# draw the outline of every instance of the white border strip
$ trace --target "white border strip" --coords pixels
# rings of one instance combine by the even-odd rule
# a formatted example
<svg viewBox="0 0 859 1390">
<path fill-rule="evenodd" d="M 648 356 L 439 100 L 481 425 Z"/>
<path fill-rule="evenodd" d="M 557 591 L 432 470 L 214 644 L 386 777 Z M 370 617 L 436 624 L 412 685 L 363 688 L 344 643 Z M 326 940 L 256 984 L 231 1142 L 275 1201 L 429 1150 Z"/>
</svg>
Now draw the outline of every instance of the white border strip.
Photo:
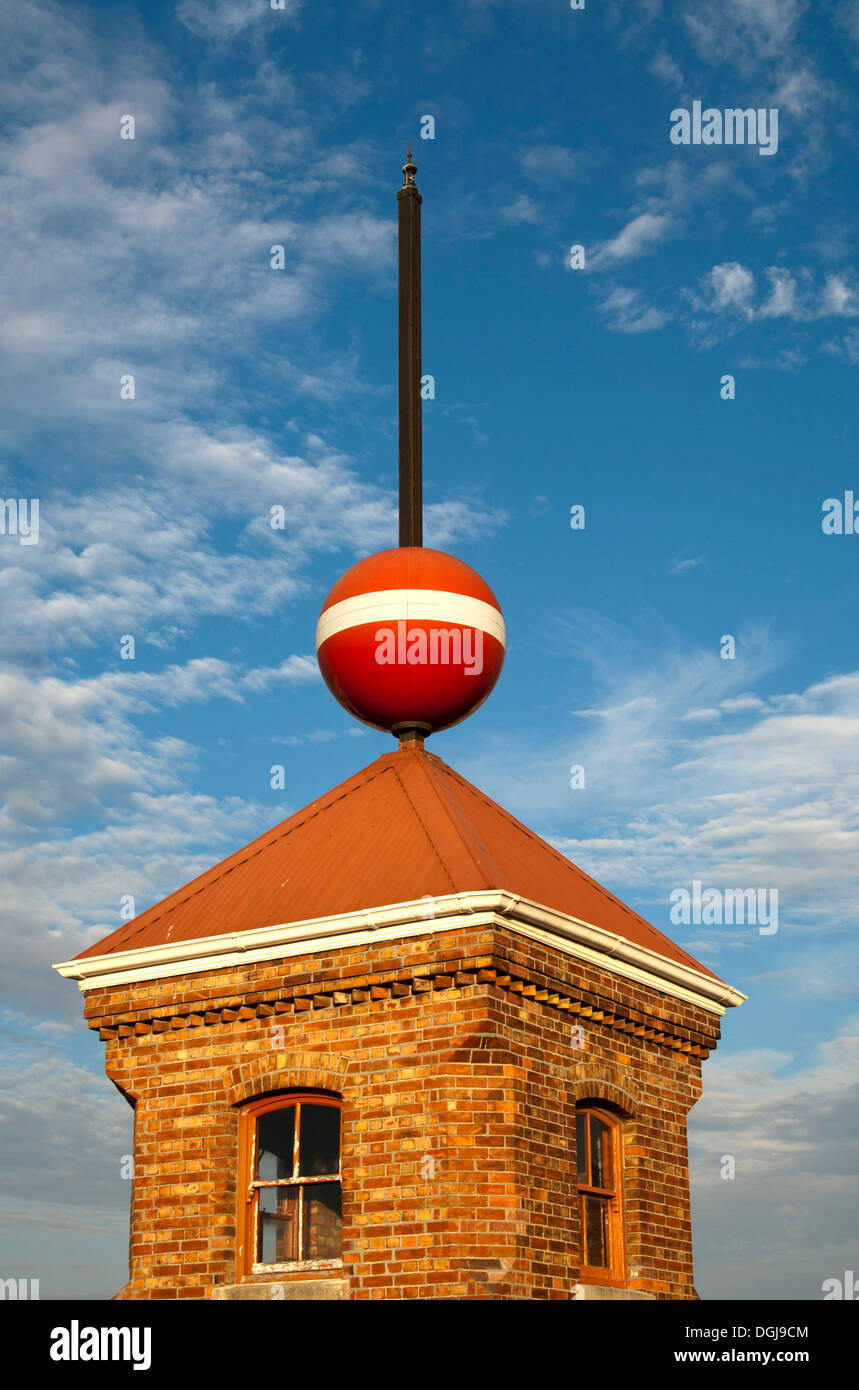
<svg viewBox="0 0 859 1390">
<path fill-rule="evenodd" d="M 324 610 L 318 620 L 316 632 L 317 651 L 324 642 L 338 633 L 363 624 L 376 623 L 388 626 L 399 621 L 429 622 L 477 628 L 494 637 L 506 650 L 506 628 L 501 611 L 482 600 L 464 594 L 426 589 L 390 589 L 370 592 L 345 599 Z"/>
<path fill-rule="evenodd" d="M 64 962 L 53 966 L 62 977 L 76 979 L 82 991 L 235 967 L 253 963 L 472 927 L 508 925 L 524 936 L 616 974 L 704 1008 L 720 1016 L 726 1008 L 739 1005 L 748 997 L 729 985 L 602 929 L 500 889 L 425 899 L 363 911 L 125 951 Z"/>
</svg>

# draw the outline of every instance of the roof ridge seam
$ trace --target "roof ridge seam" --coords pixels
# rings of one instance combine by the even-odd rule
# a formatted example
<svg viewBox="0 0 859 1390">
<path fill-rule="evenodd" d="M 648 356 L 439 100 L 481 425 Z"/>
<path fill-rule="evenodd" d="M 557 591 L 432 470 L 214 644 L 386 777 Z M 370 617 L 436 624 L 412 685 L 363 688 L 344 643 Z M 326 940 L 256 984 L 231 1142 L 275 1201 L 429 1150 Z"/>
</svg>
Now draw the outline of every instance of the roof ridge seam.
<svg viewBox="0 0 859 1390">
<path fill-rule="evenodd" d="M 456 891 L 456 886 L 439 848 L 426 824 L 417 809 L 400 774 L 398 769 L 395 765 L 394 770 L 397 780 L 410 807 L 433 850 L 452 889 Z"/>
<path fill-rule="evenodd" d="M 464 847 L 469 858 L 484 880 L 485 886 L 503 888 L 502 884 L 493 884 L 489 876 L 476 858 L 471 844 L 456 816 L 432 777 L 428 775 L 426 779 L 435 797 Z M 472 823 L 465 807 L 460 803 L 462 814 L 476 837 L 483 843 L 483 837 Z M 437 759 L 441 771 L 451 773 L 456 777 L 454 771 L 441 758 Z M 490 849 L 484 845 L 486 852 L 495 862 Z M 496 864 L 502 878 L 506 878 L 500 866 Z M 462 779 L 464 786 L 471 786 L 466 780 Z"/>
</svg>

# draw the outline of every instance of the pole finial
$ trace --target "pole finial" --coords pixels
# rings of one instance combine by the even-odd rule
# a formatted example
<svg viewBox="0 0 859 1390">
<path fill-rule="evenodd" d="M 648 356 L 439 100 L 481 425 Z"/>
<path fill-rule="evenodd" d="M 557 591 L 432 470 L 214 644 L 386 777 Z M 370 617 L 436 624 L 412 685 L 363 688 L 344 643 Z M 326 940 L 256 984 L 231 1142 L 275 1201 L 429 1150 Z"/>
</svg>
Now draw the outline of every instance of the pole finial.
<svg viewBox="0 0 859 1390">
<path fill-rule="evenodd" d="M 410 143 L 409 141 L 407 160 L 406 164 L 402 166 L 404 175 L 404 188 L 416 188 L 415 179 L 415 175 L 417 171 L 417 166 L 413 163 Z"/>
</svg>

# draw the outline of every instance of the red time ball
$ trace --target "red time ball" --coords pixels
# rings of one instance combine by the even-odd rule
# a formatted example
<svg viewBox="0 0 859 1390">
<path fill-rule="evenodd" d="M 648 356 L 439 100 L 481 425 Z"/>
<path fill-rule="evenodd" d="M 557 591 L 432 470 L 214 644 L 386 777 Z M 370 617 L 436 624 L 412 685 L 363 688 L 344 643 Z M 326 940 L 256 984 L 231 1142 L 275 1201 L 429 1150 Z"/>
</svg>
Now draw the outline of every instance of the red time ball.
<svg viewBox="0 0 859 1390">
<path fill-rule="evenodd" d="M 324 679 L 337 700 L 361 722 L 396 734 L 411 730 L 427 733 L 444 729 L 466 718 L 486 699 L 498 680 L 506 649 L 506 628 L 497 600 L 488 585 L 465 563 L 443 552 L 422 547 L 398 547 L 362 559 L 337 581 L 324 603 L 316 629 L 317 656 Z"/>
</svg>

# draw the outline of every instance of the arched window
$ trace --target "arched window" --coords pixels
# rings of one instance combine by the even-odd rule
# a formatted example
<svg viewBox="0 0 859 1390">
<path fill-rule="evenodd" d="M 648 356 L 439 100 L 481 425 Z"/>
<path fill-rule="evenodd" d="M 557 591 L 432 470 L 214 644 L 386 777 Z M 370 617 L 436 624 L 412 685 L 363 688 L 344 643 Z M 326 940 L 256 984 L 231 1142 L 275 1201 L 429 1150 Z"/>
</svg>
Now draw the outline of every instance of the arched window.
<svg viewBox="0 0 859 1390">
<path fill-rule="evenodd" d="M 240 1266 L 243 1273 L 267 1273 L 279 1268 L 310 1265 L 318 1267 L 341 1260 L 340 1098 L 319 1092 L 295 1092 L 269 1095 L 240 1110 L 239 1151 L 240 1173 L 240 1202 L 244 1209 L 240 1225 Z"/>
<path fill-rule="evenodd" d="M 577 1181 L 579 1198 L 582 1248 L 581 1257 L 581 1281 L 624 1286 L 626 1278 L 621 1170 L 621 1125 L 617 1116 L 585 1103 L 576 1107 Z"/>
</svg>

